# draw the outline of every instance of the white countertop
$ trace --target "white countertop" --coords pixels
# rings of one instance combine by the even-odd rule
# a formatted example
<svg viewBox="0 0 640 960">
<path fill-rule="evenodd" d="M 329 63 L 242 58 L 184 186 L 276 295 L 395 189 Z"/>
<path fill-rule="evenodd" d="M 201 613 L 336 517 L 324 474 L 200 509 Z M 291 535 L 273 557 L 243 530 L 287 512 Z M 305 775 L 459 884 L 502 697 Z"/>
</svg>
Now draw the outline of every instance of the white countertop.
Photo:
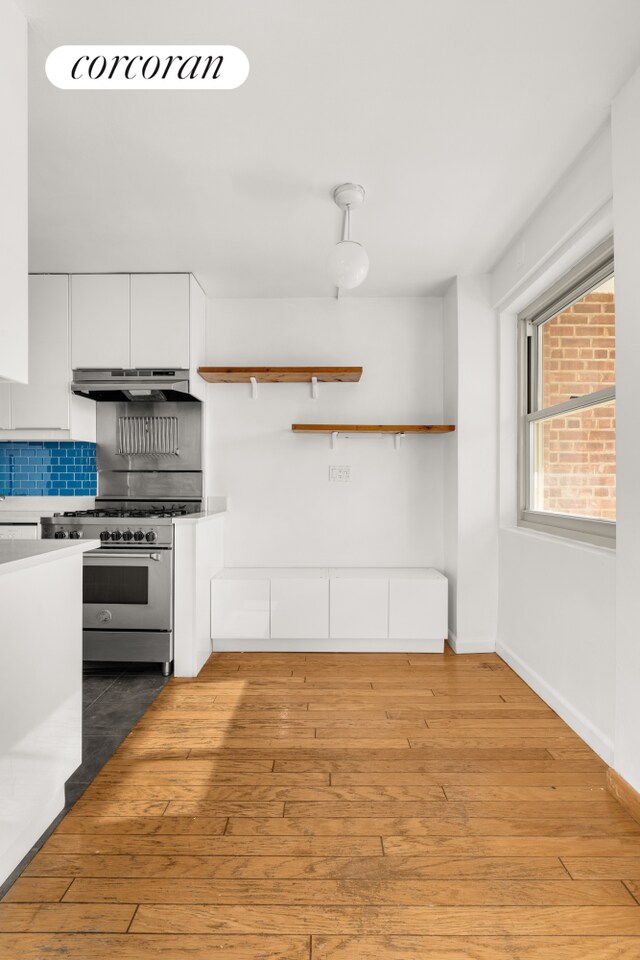
<svg viewBox="0 0 640 960">
<path fill-rule="evenodd" d="M 0 501 L 0 522 L 32 522 L 46 516 L 51 516 L 55 513 L 72 510 L 91 509 L 94 505 L 94 497 L 35 497 L 9 496 Z"/>
<path fill-rule="evenodd" d="M 226 513 L 227 511 L 226 507 L 217 507 L 194 513 L 183 516 L 173 518 L 173 525 L 189 523 L 196 523 L 208 521 Z"/>
<path fill-rule="evenodd" d="M 46 514 L 41 511 L 28 511 L 7 510 L 0 512 L 0 524 L 30 523 L 34 524 L 38 524 L 41 518 L 47 515 L 52 516 L 53 512 Z"/>
<path fill-rule="evenodd" d="M 350 579 L 437 580 L 446 581 L 445 576 L 435 568 L 401 567 L 350 567 L 346 568 L 328 567 L 246 567 L 228 567 L 220 570 L 214 575 L 214 579 L 238 580 L 269 579 Z"/>
<path fill-rule="evenodd" d="M 95 549 L 100 546 L 100 540 L 67 541 L 45 540 L 8 540 L 0 542 L 0 575 L 22 569 L 53 561 L 61 558 Z"/>
<path fill-rule="evenodd" d="M 46 497 L 36 498 L 9 497 L 0 502 L 0 523 L 38 523 L 42 517 L 51 517 L 55 514 L 70 510 L 92 509 L 94 505 L 94 498 Z M 175 518 L 174 523 L 194 523 L 211 520 L 227 511 L 227 496 L 212 496 L 207 498 L 208 506 L 205 510 L 182 517 Z"/>
</svg>

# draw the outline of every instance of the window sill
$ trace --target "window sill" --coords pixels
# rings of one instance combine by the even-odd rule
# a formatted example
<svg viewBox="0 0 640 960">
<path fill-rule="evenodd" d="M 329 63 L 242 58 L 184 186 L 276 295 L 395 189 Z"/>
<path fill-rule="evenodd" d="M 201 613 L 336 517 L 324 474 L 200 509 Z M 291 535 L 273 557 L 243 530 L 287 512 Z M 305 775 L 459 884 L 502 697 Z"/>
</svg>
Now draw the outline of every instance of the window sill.
<svg viewBox="0 0 640 960">
<path fill-rule="evenodd" d="M 571 518 L 567 518 L 560 516 L 548 516 L 528 512 L 517 520 L 517 528 L 526 531 L 578 544 L 601 548 L 614 552 L 616 548 L 616 524 L 608 521 L 587 521 Z M 570 521 L 570 525 L 563 525 L 564 520 Z"/>
</svg>

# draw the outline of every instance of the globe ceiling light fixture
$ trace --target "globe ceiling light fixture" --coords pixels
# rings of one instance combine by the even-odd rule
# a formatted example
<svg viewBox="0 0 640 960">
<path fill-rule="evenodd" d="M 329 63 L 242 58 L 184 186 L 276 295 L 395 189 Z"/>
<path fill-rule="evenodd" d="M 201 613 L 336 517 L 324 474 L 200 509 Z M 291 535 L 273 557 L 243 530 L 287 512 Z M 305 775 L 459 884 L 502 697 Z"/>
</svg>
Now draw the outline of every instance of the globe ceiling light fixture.
<svg viewBox="0 0 640 960">
<path fill-rule="evenodd" d="M 360 207 L 364 201 L 365 191 L 361 185 L 350 183 L 345 183 L 335 188 L 333 192 L 333 199 L 337 206 L 344 212 L 342 240 L 336 244 L 329 258 L 328 267 L 329 276 L 338 289 L 338 297 L 341 290 L 347 290 L 357 288 L 366 278 L 369 271 L 369 258 L 363 246 L 350 238 L 350 218 L 351 210 Z"/>
</svg>

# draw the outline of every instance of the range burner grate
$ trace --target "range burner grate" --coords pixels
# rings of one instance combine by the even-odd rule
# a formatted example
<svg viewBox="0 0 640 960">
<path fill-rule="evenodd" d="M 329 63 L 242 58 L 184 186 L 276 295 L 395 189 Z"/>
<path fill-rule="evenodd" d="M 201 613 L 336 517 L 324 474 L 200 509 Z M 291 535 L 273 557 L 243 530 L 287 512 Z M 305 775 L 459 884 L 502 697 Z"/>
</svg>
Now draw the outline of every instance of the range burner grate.
<svg viewBox="0 0 640 960">
<path fill-rule="evenodd" d="M 190 511 L 184 504 L 159 508 L 137 509 L 133 508 L 95 509 L 72 511 L 65 511 L 62 516 L 72 518 L 94 518 L 117 519 L 121 518 L 142 519 L 169 518 L 189 515 Z"/>
</svg>

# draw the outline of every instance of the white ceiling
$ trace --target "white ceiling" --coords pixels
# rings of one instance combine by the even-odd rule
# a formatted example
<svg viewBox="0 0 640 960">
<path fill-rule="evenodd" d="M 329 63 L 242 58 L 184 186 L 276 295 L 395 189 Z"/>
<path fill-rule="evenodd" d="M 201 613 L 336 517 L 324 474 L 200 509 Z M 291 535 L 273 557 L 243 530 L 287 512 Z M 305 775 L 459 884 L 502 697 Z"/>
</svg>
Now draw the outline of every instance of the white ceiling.
<svg viewBox="0 0 640 960">
<path fill-rule="evenodd" d="M 372 261 L 369 277 L 356 296 L 409 296 L 440 292 L 453 274 L 488 270 L 512 235 L 606 118 L 612 98 L 640 60 L 640 2 L 634 0 L 329 0 L 17 0 L 32 26 L 30 85 L 31 213 L 31 269 L 35 271 L 194 271 L 212 297 L 331 296 L 325 260 L 340 231 L 340 215 L 330 198 L 331 188 L 347 179 L 362 183 L 368 193 L 364 208 L 353 216 L 352 236 L 365 243 Z M 245 86 L 226 92 L 68 92 L 51 87 L 44 74 L 45 57 L 57 45 L 77 43 L 231 43 L 244 49 L 252 68 Z"/>
</svg>

